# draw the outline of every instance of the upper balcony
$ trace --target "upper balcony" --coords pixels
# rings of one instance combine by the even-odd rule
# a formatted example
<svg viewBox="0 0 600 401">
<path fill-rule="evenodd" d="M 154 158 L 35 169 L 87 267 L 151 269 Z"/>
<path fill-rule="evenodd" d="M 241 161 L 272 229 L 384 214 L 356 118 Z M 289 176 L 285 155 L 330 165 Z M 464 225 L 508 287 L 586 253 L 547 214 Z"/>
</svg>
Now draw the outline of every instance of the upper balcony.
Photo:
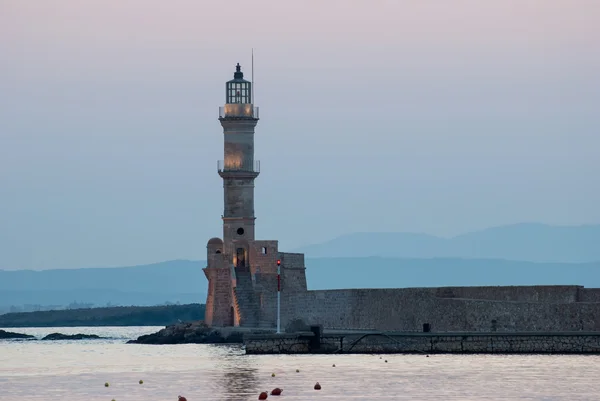
<svg viewBox="0 0 600 401">
<path fill-rule="evenodd" d="M 235 159 L 231 158 L 233 159 L 219 160 L 217 163 L 217 167 L 219 175 L 227 174 L 232 173 L 237 176 L 242 175 L 258 176 L 260 172 L 260 160 L 245 160 Z"/>
<path fill-rule="evenodd" d="M 259 120 L 259 107 L 256 107 L 251 104 L 235 103 L 231 103 L 224 106 L 219 107 L 219 119 L 229 118 L 234 119 L 252 119 Z"/>
</svg>

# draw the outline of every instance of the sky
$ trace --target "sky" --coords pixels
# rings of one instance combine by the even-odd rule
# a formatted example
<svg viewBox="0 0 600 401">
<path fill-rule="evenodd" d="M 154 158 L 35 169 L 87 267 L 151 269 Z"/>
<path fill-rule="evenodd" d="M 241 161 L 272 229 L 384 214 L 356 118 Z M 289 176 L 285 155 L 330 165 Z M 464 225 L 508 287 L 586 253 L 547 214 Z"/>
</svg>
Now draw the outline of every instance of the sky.
<svg viewBox="0 0 600 401">
<path fill-rule="evenodd" d="M 600 2 L 593 0 L 454 0 L 450 2 L 427 0 L 230 1 L 160 0 L 0 0 L 0 269 L 42 269 L 136 265 L 174 259 L 206 259 L 206 240 L 222 234 L 223 188 L 215 167 L 223 155 L 223 138 L 217 111 L 224 102 L 224 86 L 238 62 L 249 79 L 252 47 L 254 51 L 255 103 L 261 110 L 255 138 L 256 157 L 262 164 L 255 191 L 257 239 L 280 239 L 280 249 L 287 250 L 354 232 L 403 231 L 449 236 L 493 226 L 523 222 L 571 225 L 600 223 L 600 23 Z"/>
</svg>

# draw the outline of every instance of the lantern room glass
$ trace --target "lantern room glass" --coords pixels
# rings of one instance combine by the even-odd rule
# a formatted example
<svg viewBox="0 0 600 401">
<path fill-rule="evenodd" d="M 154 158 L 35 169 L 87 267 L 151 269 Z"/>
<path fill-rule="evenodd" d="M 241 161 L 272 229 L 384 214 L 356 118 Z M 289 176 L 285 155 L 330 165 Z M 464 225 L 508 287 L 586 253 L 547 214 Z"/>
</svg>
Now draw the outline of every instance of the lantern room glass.
<svg viewBox="0 0 600 401">
<path fill-rule="evenodd" d="M 236 67 L 236 71 L 234 74 L 234 79 L 226 83 L 226 104 L 252 104 L 251 93 L 251 82 L 244 80 L 239 62 Z"/>
</svg>

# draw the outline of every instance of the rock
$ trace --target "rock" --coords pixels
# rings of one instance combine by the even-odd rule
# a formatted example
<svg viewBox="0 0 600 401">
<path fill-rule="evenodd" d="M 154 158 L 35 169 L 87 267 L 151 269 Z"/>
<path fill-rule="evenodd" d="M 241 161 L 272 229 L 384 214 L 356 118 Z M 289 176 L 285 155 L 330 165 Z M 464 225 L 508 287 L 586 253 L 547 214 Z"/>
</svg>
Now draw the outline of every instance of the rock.
<svg viewBox="0 0 600 401">
<path fill-rule="evenodd" d="M 60 333 L 52 333 L 42 338 L 42 340 L 72 340 L 95 339 L 101 339 L 104 338 L 96 335 L 77 334 L 71 335 L 67 335 Z"/>
<path fill-rule="evenodd" d="M 141 336 L 134 340 L 127 341 L 131 344 L 187 344 L 191 343 L 200 344 L 212 344 L 239 343 L 243 343 L 243 333 L 228 329 L 226 333 L 218 329 L 208 327 L 204 322 L 194 322 L 182 323 L 166 327 L 156 333 Z"/>
<path fill-rule="evenodd" d="M 34 339 L 35 337 L 36 336 L 19 333 L 10 332 L 3 330 L 0 329 L 0 339 Z"/>
</svg>

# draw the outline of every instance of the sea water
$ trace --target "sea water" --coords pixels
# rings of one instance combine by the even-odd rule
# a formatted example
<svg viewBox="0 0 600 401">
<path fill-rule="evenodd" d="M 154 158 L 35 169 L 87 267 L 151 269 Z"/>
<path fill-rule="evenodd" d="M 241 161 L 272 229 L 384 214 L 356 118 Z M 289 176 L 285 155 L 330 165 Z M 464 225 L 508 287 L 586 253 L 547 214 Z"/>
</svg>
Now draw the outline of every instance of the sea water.
<svg viewBox="0 0 600 401">
<path fill-rule="evenodd" d="M 281 397 L 269 396 L 269 400 L 474 400 L 538 400 L 553 401 L 600 400 L 600 356 L 474 355 L 331 355 L 279 355 L 245 356 L 242 346 L 193 345 L 148 345 L 126 344 L 127 340 L 157 331 L 162 327 L 84 327 L 78 328 L 18 328 L 5 330 L 31 334 L 39 338 L 53 332 L 95 334 L 111 338 L 100 340 L 56 341 L 0 340 L 0 400 L 157 401 L 177 401 L 179 395 L 185 396 L 188 401 L 213 400 L 256 400 L 261 391 L 269 391 L 276 387 L 284 388 Z M 317 381 L 323 388 L 318 391 L 312 389 Z"/>
</svg>

